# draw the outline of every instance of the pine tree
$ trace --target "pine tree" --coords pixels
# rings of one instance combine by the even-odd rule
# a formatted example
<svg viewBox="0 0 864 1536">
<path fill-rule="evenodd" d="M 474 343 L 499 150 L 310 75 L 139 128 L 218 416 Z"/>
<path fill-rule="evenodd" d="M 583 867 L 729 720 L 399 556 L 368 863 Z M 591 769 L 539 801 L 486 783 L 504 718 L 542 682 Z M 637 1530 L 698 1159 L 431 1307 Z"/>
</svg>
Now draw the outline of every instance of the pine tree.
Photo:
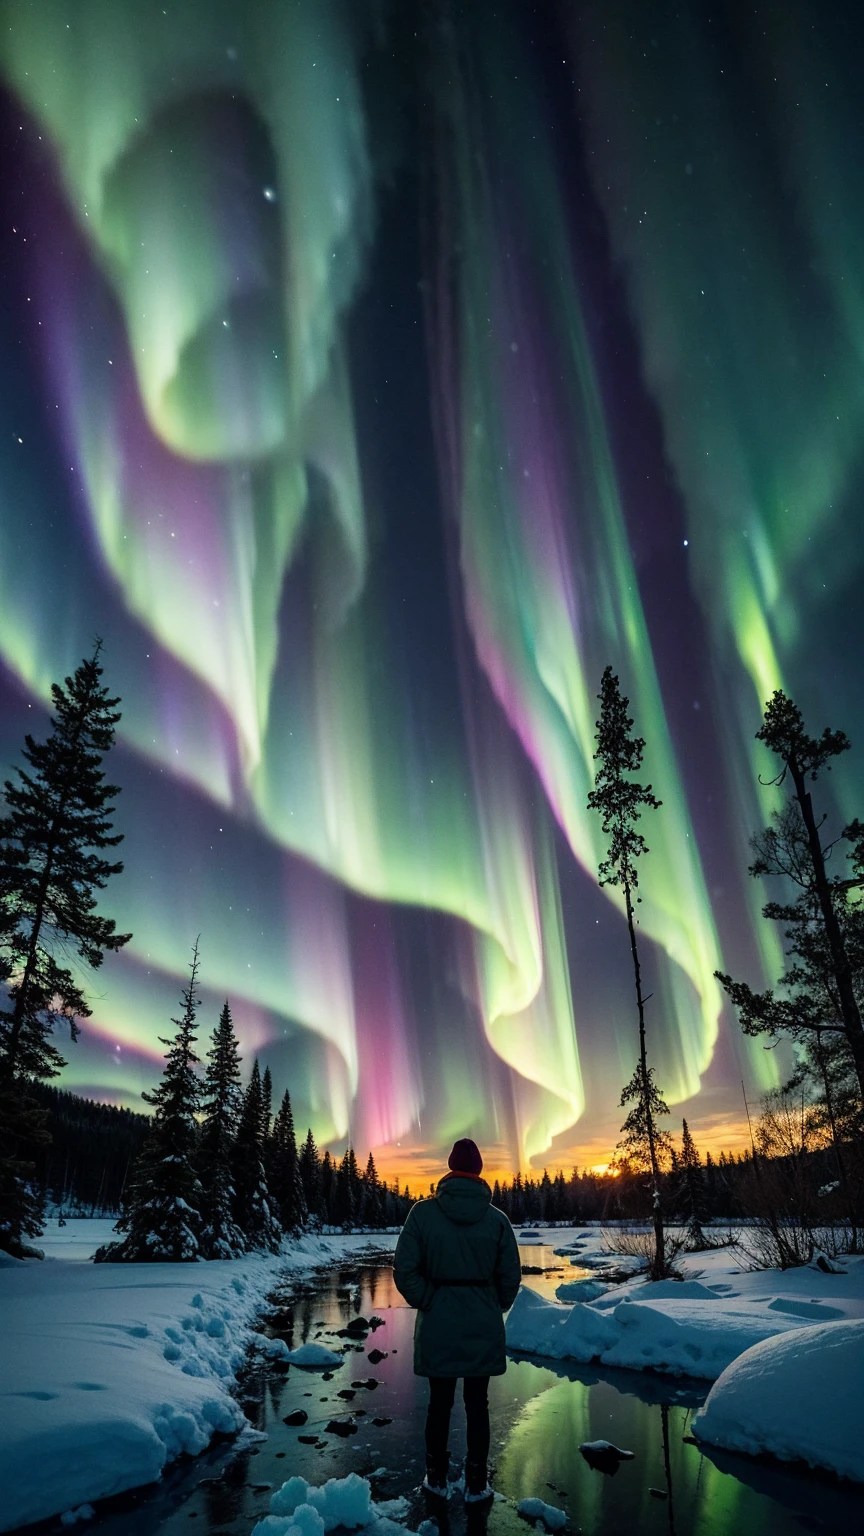
<svg viewBox="0 0 864 1536">
<path fill-rule="evenodd" d="M 202 1190 L 201 1203 L 202 1226 L 201 1247 L 203 1256 L 210 1259 L 222 1259 L 235 1257 L 245 1252 L 244 1236 L 233 1216 L 235 1196 L 232 1170 L 233 1152 L 239 1117 L 241 1099 L 240 1076 L 240 1057 L 229 1004 L 226 999 L 217 1025 L 213 1032 L 203 1090 L 202 1105 L 203 1116 L 198 1149 L 198 1166 Z"/>
<path fill-rule="evenodd" d="M 335 1166 L 328 1149 L 325 1149 L 320 1162 L 320 1205 L 322 1221 L 331 1224 L 334 1220 Z"/>
<path fill-rule="evenodd" d="M 320 1159 L 311 1127 L 310 1127 L 299 1157 L 299 1169 L 306 1207 L 309 1217 L 320 1222 L 322 1218 Z"/>
<path fill-rule="evenodd" d="M 177 1028 L 173 1039 L 161 1038 L 167 1050 L 164 1072 L 154 1092 L 141 1095 L 153 1108 L 152 1129 L 134 1168 L 126 1208 L 116 1227 L 126 1238 L 96 1251 L 96 1262 L 194 1261 L 201 1257 L 201 1187 L 195 1168 L 197 1136 L 196 1116 L 201 1102 L 201 1084 L 196 1069 L 200 1063 L 195 1051 L 195 1020 L 200 1001 L 198 991 L 199 956 L 197 940 L 193 948 L 189 980 L 182 994 L 183 1011 L 180 1019 L 171 1019 Z"/>
<path fill-rule="evenodd" d="M 272 1102 L 273 1094 L 271 1073 L 268 1065 L 261 1076 L 261 1131 L 264 1154 L 265 1170 L 269 1173 L 269 1168 L 271 1153 L 270 1143 L 272 1131 Z"/>
<path fill-rule="evenodd" d="M 384 1208 L 379 1178 L 373 1155 L 370 1149 L 363 1178 L 364 1199 L 363 1210 L 363 1219 L 365 1224 L 373 1228 L 381 1226 L 384 1221 Z"/>
<path fill-rule="evenodd" d="M 265 1149 L 265 1110 L 263 1088 L 259 1065 L 256 1058 L 242 1105 L 234 1148 L 235 1218 L 244 1235 L 247 1248 L 252 1250 L 264 1248 L 275 1253 L 279 1249 L 281 1237 L 277 1219 L 273 1211 L 264 1165 Z"/>
<path fill-rule="evenodd" d="M 336 1224 L 345 1227 L 353 1226 L 357 1218 L 360 1193 L 359 1172 L 353 1147 L 349 1146 L 340 1161 L 335 1177 L 333 1218 Z"/>
<path fill-rule="evenodd" d="M 79 1019 L 91 1015 L 84 990 L 64 961 L 71 952 L 92 969 L 100 967 L 105 952 L 118 951 L 132 935 L 116 933 L 114 921 L 96 913 L 96 895 L 123 866 L 100 855 L 123 839 L 112 831 L 113 801 L 120 788 L 106 783 L 102 763 L 114 742 L 118 703 L 101 684 L 100 642 L 63 685 L 53 684 L 51 731 L 45 743 L 26 735 L 23 756 L 28 767 L 15 768 L 16 779 L 5 781 L 5 813 L 0 820 L 0 983 L 6 983 L 8 1005 L 0 1011 L 0 1248 L 21 1253 L 25 1237 L 37 1236 L 42 1226 L 42 1202 L 31 1186 L 33 1165 L 25 1150 L 46 1144 L 46 1115 L 27 1089 L 27 1081 L 53 1079 L 65 1063 L 52 1037 L 56 1025 L 68 1025 L 72 1039 L 77 1039 Z"/>
<path fill-rule="evenodd" d="M 686 1223 L 687 1245 L 691 1251 L 703 1251 L 711 1246 L 706 1237 L 703 1226 L 708 1214 L 708 1205 L 705 1178 L 698 1152 L 689 1129 L 686 1119 L 682 1119 L 682 1144 L 676 1181 L 676 1192 L 677 1202 Z"/>
<path fill-rule="evenodd" d="M 774 814 L 771 825 L 753 840 L 755 858 L 749 872 L 756 878 L 778 877 L 798 891 L 793 901 L 767 902 L 762 915 L 783 925 L 788 963 L 777 990 L 758 993 L 725 973 L 715 973 L 737 1009 L 745 1034 L 789 1035 L 803 1042 L 837 1034 L 844 1039 L 857 1080 L 859 1103 L 864 1101 L 864 916 L 859 894 L 864 881 L 864 824 L 857 820 L 825 844 L 820 833 L 826 816 L 817 817 L 808 785 L 831 768 L 832 761 L 850 749 L 846 734 L 826 728 L 818 739 L 808 736 L 800 709 L 784 694 L 777 690 L 766 706 L 762 727 L 757 735 L 780 760 L 782 766 L 771 783 L 780 787 L 789 782 L 791 792 L 783 809 Z M 851 873 L 829 874 L 827 863 L 838 840 L 848 843 Z"/>
<path fill-rule="evenodd" d="M 656 1280 L 668 1273 L 660 1191 L 661 1162 L 671 1138 L 657 1126 L 658 1117 L 669 1112 L 647 1060 L 645 1013 L 633 898 L 638 889 L 638 859 L 649 850 L 637 826 L 643 810 L 661 807 L 649 784 L 644 786 L 631 777 L 641 766 L 645 742 L 632 736 L 633 719 L 627 715 L 629 700 L 621 694 L 618 678 L 607 665 L 601 683 L 601 712 L 597 727 L 595 762 L 599 762 L 594 789 L 588 794 L 588 808 L 599 811 L 603 833 L 609 839 L 606 857 L 599 864 L 599 883 L 623 889 L 638 1012 L 639 1056 L 634 1075 L 622 1091 L 620 1106 L 633 1105 L 623 1125 L 621 1147 L 630 1156 L 645 1154 L 651 1174 L 655 1250 L 651 1273 Z"/>
<path fill-rule="evenodd" d="M 273 1125 L 270 1186 L 283 1230 L 287 1232 L 299 1231 L 305 1224 L 307 1217 L 306 1203 L 300 1170 L 293 1116 L 289 1093 L 286 1089 Z"/>
</svg>

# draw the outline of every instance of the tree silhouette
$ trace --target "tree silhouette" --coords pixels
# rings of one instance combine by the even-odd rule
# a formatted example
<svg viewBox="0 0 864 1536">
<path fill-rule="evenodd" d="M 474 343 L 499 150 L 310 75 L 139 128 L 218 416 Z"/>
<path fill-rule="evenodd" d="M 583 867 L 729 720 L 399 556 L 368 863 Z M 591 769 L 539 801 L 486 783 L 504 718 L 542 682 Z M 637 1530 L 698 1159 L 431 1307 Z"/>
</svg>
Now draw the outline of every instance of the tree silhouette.
<svg viewBox="0 0 864 1536">
<path fill-rule="evenodd" d="M 783 764 L 771 784 L 791 786 L 791 793 L 783 808 L 773 814 L 770 826 L 752 840 L 755 857 L 749 871 L 755 878 L 778 877 L 798 891 L 792 901 L 769 901 L 762 910 L 765 918 L 783 924 L 788 964 L 777 986 L 760 993 L 720 971 L 716 974 L 736 1008 L 745 1034 L 789 1035 L 811 1042 L 821 1035 L 841 1035 L 847 1044 L 861 1097 L 864 1101 L 864 1028 L 860 1001 L 864 975 L 864 913 L 857 895 L 864 881 L 864 825 L 856 820 L 837 838 L 824 844 L 820 834 L 826 818 L 815 813 L 809 785 L 851 746 L 845 734 L 826 728 L 818 739 L 808 736 L 800 709 L 783 693 L 777 690 L 765 708 L 763 726 L 757 734 Z M 840 840 L 849 844 L 848 860 L 851 870 L 830 875 L 826 864 Z"/>
<path fill-rule="evenodd" d="M 641 767 L 645 740 L 631 735 L 633 720 L 627 713 L 629 700 L 621 694 L 618 678 L 607 665 L 601 681 L 601 713 L 597 725 L 595 761 L 599 764 L 587 806 L 600 814 L 603 834 L 608 840 L 606 856 L 599 862 L 599 883 L 623 889 L 638 1012 L 639 1056 L 634 1075 L 621 1093 L 621 1106 L 634 1105 L 622 1126 L 622 1147 L 630 1158 L 645 1155 L 652 1179 L 652 1215 L 656 1246 L 651 1271 L 656 1280 L 667 1273 L 660 1189 L 661 1159 L 670 1146 L 670 1137 L 656 1125 L 658 1116 L 669 1113 L 647 1061 L 645 1012 L 633 901 L 638 888 L 638 860 L 649 850 L 644 838 L 637 828 L 643 809 L 658 809 L 661 803 L 654 795 L 650 784 L 644 786 L 632 777 Z"/>
<path fill-rule="evenodd" d="M 242 1104 L 234 1150 L 235 1202 L 234 1212 L 236 1221 L 244 1233 L 247 1247 L 251 1249 L 264 1248 L 274 1252 L 278 1251 L 281 1235 L 272 1204 L 265 1171 L 265 1107 L 260 1067 L 256 1058 Z"/>
<path fill-rule="evenodd" d="M 308 1216 L 300 1170 L 290 1093 L 286 1090 L 274 1121 L 271 1142 L 271 1165 L 270 1188 L 283 1230 L 293 1233 L 303 1227 Z"/>
<path fill-rule="evenodd" d="M 240 1255 L 245 1249 L 244 1237 L 233 1216 L 235 1197 L 232 1169 L 233 1153 L 242 1095 L 240 1084 L 240 1057 L 229 1004 L 226 999 L 212 1037 L 202 1095 L 202 1120 L 198 1152 L 198 1165 L 201 1185 L 202 1251 L 206 1258 L 230 1258 Z"/>
<path fill-rule="evenodd" d="M 41 1202 L 31 1189 L 32 1165 L 21 1150 L 45 1144 L 48 1135 L 44 1112 L 27 1091 L 27 1081 L 55 1078 L 64 1062 L 52 1038 L 57 1024 L 68 1024 L 73 1041 L 78 1035 L 78 1020 L 91 1014 L 83 988 L 65 962 L 70 950 L 91 969 L 100 967 L 105 952 L 119 950 L 132 935 L 117 933 L 114 921 L 97 913 L 97 895 L 123 866 L 101 856 L 123 839 L 113 832 L 113 801 L 120 789 L 106 782 L 102 764 L 114 741 L 119 701 L 102 686 L 101 641 L 63 684 L 53 684 L 51 730 L 44 743 L 25 736 L 24 763 L 4 785 L 5 813 L 0 820 L 0 981 L 7 983 L 8 1002 L 0 1011 L 0 1247 L 20 1252 L 24 1238 L 39 1235 L 42 1218 Z"/>
<path fill-rule="evenodd" d="M 189 980 L 182 994 L 183 1010 L 180 1019 L 172 1019 L 177 1031 L 173 1039 L 162 1038 L 167 1050 L 164 1073 L 154 1092 L 141 1095 L 153 1108 L 152 1129 L 134 1168 L 126 1208 L 116 1226 L 126 1237 L 97 1251 L 96 1262 L 191 1262 L 201 1257 L 201 1186 L 196 1173 L 197 1114 L 201 1099 L 201 1084 L 196 1070 L 200 1063 L 195 1051 L 195 1020 L 200 1001 L 198 990 L 199 957 L 197 940 L 193 948 Z"/>
</svg>

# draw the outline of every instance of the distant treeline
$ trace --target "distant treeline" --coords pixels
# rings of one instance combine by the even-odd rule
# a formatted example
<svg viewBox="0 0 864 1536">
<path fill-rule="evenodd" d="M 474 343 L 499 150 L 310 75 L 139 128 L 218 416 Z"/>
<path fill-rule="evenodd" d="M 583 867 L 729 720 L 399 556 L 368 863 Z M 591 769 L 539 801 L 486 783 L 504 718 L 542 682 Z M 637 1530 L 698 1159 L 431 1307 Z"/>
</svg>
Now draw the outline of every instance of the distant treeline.
<svg viewBox="0 0 864 1536">
<path fill-rule="evenodd" d="M 52 1141 L 39 1149 L 34 1182 L 44 1196 L 49 1216 L 61 1212 L 67 1215 L 116 1214 L 122 1209 L 124 1190 L 130 1170 L 143 1147 L 152 1124 L 150 1116 L 125 1108 L 117 1108 L 44 1083 L 32 1082 L 30 1092 L 47 1114 Z M 309 1217 L 315 1223 L 338 1226 L 400 1225 L 412 1201 L 408 1189 L 378 1179 L 372 1154 L 361 1172 L 353 1149 L 348 1149 L 340 1159 L 326 1150 L 320 1155 L 310 1130 L 300 1150 L 298 1162 Z"/>
<path fill-rule="evenodd" d="M 34 1183 L 44 1193 L 50 1215 L 54 1207 L 70 1214 L 112 1213 L 119 1211 L 128 1173 L 146 1138 L 150 1124 L 149 1117 L 141 1113 L 96 1102 L 47 1084 L 34 1081 L 29 1085 L 32 1096 L 47 1113 L 51 1142 L 36 1149 Z"/>
<path fill-rule="evenodd" d="M 751 1220 L 761 1202 L 754 1198 L 770 1177 L 772 1185 L 795 1179 L 796 1187 L 806 1185 L 819 1220 L 830 1222 L 842 1220 L 842 1190 L 835 1148 L 798 1148 L 786 1157 L 775 1149 L 754 1156 L 749 1149 L 739 1154 L 721 1152 L 715 1160 L 709 1151 L 703 1161 L 690 1142 L 690 1160 L 685 1165 L 677 1155 L 659 1181 L 667 1219 L 687 1224 Z M 651 1186 L 646 1172 L 621 1161 L 614 1172 L 599 1173 L 573 1168 L 569 1175 L 559 1170 L 553 1177 L 545 1170 L 540 1178 L 515 1176 L 512 1181 L 494 1181 L 493 1202 L 517 1226 L 538 1222 L 557 1222 L 576 1225 L 593 1222 L 645 1221 L 650 1213 Z"/>
</svg>

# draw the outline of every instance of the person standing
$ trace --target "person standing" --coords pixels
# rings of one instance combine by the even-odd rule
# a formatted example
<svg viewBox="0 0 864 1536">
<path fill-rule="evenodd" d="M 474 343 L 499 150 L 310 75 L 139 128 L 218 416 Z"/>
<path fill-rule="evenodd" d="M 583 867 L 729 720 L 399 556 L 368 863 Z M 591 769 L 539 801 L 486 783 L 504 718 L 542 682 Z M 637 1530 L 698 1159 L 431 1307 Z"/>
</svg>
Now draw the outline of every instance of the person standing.
<svg viewBox="0 0 864 1536">
<path fill-rule="evenodd" d="M 465 1501 L 478 1503 L 493 1497 L 487 1476 L 490 1435 L 488 1393 L 489 1377 L 506 1372 L 504 1314 L 513 1303 L 521 1285 L 521 1262 L 514 1234 L 507 1216 L 491 1205 L 491 1187 L 481 1178 L 483 1163 L 478 1146 L 468 1138 L 456 1141 L 449 1158 L 449 1171 L 438 1183 L 435 1196 L 417 1203 L 410 1211 L 395 1248 L 394 1283 L 410 1307 L 417 1309 L 414 1336 L 414 1373 L 429 1378 L 430 1393 L 425 1432 L 427 1492 L 442 1497 L 448 1497 L 449 1427 L 457 1380 L 462 1379 L 467 1421 L 467 1455 L 465 1467 Z"/>
</svg>

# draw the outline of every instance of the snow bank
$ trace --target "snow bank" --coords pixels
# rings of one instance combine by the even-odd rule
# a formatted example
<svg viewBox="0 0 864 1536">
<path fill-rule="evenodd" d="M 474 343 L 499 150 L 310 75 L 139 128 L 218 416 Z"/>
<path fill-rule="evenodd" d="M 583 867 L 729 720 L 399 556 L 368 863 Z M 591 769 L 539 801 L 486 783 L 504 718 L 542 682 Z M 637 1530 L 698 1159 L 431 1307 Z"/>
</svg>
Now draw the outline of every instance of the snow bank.
<svg viewBox="0 0 864 1536">
<path fill-rule="evenodd" d="M 578 1302 L 567 1308 L 523 1287 L 505 1324 L 509 1349 L 559 1359 L 591 1361 L 633 1369 L 647 1369 L 713 1380 L 740 1354 L 765 1338 L 790 1330 L 799 1332 L 802 1325 L 796 1318 L 744 1300 L 724 1298 L 697 1284 L 662 1283 L 630 1292 L 630 1296 L 605 1307 Z M 650 1299 L 640 1293 L 650 1290 Z"/>
<path fill-rule="evenodd" d="M 0 1420 L 0 1531 L 7 1531 L 158 1480 L 165 1465 L 181 1454 L 199 1454 L 216 1433 L 233 1433 L 245 1426 L 245 1418 L 231 1391 L 254 1334 L 253 1325 L 267 1295 L 285 1273 L 303 1272 L 360 1250 L 359 1240 L 304 1236 L 278 1256 L 255 1255 L 240 1260 L 193 1264 L 103 1265 L 57 1260 L 18 1262 L 0 1269 L 0 1356 L 3 1362 Z M 342 1364 L 341 1354 L 327 1361 Z"/>
<path fill-rule="evenodd" d="M 617 1341 L 617 1330 L 607 1317 L 578 1302 L 570 1309 L 546 1300 L 533 1290 L 522 1287 L 507 1318 L 506 1329 L 507 1344 L 510 1349 L 558 1359 L 571 1359 L 586 1362 L 596 1359 Z"/>
<path fill-rule="evenodd" d="M 768 1453 L 784 1460 L 799 1460 L 864 1483 L 864 1320 L 844 1320 L 808 1327 L 762 1341 L 745 1352 L 724 1370 L 692 1422 L 693 1432 L 699 1440 L 724 1448 L 753 1454 Z"/>
</svg>

